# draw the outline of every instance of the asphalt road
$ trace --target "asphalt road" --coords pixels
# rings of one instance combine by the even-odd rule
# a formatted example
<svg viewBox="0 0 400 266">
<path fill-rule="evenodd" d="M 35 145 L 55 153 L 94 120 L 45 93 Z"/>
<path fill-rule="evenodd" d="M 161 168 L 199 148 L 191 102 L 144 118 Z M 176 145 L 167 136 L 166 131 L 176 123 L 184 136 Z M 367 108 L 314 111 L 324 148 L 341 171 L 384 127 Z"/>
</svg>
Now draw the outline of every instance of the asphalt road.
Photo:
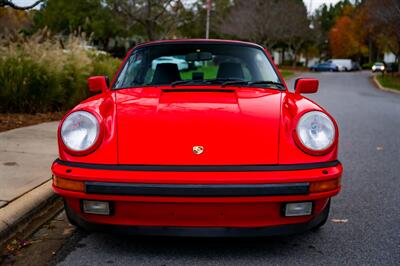
<svg viewBox="0 0 400 266">
<path fill-rule="evenodd" d="M 340 129 L 340 159 L 344 166 L 343 189 L 340 195 L 334 198 L 329 222 L 319 231 L 288 237 L 245 239 L 187 239 L 165 238 L 136 238 L 94 233 L 83 236 L 80 240 L 67 242 L 59 260 L 59 265 L 238 265 L 258 265 L 262 264 L 283 265 L 338 265 L 342 264 L 365 265 L 399 265 L 400 259 L 400 95 L 377 90 L 370 80 L 370 72 L 357 73 L 334 73 L 306 74 L 302 76 L 316 76 L 320 81 L 320 89 L 317 94 L 310 96 L 329 111 L 338 121 Z M 331 220 L 338 219 L 348 222 L 338 223 Z"/>
</svg>

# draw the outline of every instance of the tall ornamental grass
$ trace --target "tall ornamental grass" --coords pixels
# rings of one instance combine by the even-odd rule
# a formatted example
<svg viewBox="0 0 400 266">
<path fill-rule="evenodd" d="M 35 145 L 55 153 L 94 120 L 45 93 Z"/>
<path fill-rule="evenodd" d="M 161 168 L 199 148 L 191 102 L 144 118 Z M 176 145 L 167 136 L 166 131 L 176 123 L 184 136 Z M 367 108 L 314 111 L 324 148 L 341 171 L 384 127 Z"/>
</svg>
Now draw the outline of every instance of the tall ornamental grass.
<svg viewBox="0 0 400 266">
<path fill-rule="evenodd" d="M 110 56 L 86 50 L 76 38 L 69 38 L 62 48 L 58 40 L 34 36 L 28 39 L 13 41 L 3 41 L 0 45 L 0 113 L 29 113 L 62 111 L 70 108 L 89 96 L 87 85 L 87 77 L 95 75 L 107 75 L 112 79 L 121 61 Z"/>
</svg>

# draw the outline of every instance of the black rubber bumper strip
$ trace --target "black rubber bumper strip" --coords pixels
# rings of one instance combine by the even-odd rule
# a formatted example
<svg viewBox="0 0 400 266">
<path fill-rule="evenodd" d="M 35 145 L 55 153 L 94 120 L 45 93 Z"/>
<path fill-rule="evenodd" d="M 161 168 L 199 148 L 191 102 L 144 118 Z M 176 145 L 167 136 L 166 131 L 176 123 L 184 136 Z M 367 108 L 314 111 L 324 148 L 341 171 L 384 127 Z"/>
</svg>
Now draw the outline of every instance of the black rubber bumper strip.
<svg viewBox="0 0 400 266">
<path fill-rule="evenodd" d="M 309 183 L 290 183 L 268 184 L 149 184 L 127 183 L 97 182 L 85 182 L 86 186 L 86 193 L 89 194 L 125 195 L 134 196 L 175 196 L 198 197 L 212 197 L 241 196 L 266 196 L 289 195 L 303 195 L 308 194 L 309 188 Z"/>
<path fill-rule="evenodd" d="M 53 162 L 65 166 L 98 170 L 108 170 L 131 171 L 156 171 L 161 172 L 165 171 L 168 172 L 245 172 L 268 171 L 285 171 L 306 170 L 330 167 L 336 166 L 340 164 L 338 160 L 327 162 L 300 164 L 290 164 L 268 165 L 149 165 L 115 164 L 99 164 L 83 163 L 64 161 L 57 159 Z"/>
</svg>

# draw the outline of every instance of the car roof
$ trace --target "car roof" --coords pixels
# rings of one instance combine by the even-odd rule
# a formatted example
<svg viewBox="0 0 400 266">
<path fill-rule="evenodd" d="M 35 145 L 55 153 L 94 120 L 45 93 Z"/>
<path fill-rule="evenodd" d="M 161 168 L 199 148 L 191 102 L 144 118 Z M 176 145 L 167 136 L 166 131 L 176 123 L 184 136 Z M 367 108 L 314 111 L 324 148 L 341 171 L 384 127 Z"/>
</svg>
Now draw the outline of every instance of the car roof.
<svg viewBox="0 0 400 266">
<path fill-rule="evenodd" d="M 263 47 L 257 44 L 249 42 L 235 40 L 215 39 L 174 39 L 172 40 L 162 40 L 146 42 L 139 44 L 134 47 L 134 49 L 140 48 L 148 46 L 158 45 L 169 44 L 188 44 L 197 43 L 226 44 L 233 44 L 246 46 L 250 46 L 258 48 L 263 49 Z"/>
</svg>

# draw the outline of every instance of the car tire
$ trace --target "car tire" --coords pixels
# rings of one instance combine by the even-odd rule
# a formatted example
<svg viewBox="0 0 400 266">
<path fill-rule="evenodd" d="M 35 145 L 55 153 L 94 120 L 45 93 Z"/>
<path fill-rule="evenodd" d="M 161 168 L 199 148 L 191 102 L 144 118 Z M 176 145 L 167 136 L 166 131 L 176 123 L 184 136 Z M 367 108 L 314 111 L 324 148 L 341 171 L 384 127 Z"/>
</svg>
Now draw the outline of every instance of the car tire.
<svg viewBox="0 0 400 266">
<path fill-rule="evenodd" d="M 64 199 L 64 208 L 66 215 L 67 218 L 69 223 L 76 227 L 79 230 L 84 231 L 86 232 L 87 230 L 78 224 L 72 217 L 71 213 L 70 213 L 71 211 L 69 207 L 65 201 Z"/>
<path fill-rule="evenodd" d="M 64 199 L 64 209 L 66 214 L 67 220 L 68 218 L 69 223 L 77 227 L 78 227 L 78 225 L 73 219 L 70 214 L 70 209 Z"/>
<path fill-rule="evenodd" d="M 326 214 L 322 221 L 311 229 L 313 231 L 317 231 L 324 225 L 325 225 L 328 219 L 330 211 L 331 200 L 330 198 L 324 210 L 325 213 L 326 211 Z"/>
</svg>

